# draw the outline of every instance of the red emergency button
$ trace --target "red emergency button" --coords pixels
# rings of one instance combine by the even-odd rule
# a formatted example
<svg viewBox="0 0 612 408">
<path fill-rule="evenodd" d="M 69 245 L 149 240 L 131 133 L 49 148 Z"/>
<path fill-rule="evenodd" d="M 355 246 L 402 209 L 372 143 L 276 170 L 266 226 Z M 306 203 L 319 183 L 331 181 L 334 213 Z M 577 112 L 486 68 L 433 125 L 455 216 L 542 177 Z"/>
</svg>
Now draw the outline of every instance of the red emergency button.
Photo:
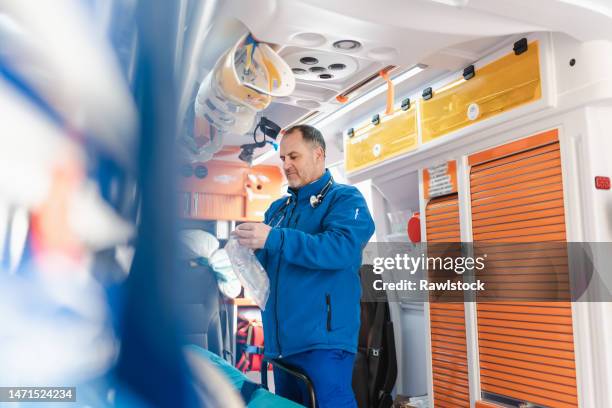
<svg viewBox="0 0 612 408">
<path fill-rule="evenodd" d="M 610 177 L 599 176 L 595 176 L 595 185 L 596 189 L 609 190 L 610 190 L 611 186 Z"/>
</svg>

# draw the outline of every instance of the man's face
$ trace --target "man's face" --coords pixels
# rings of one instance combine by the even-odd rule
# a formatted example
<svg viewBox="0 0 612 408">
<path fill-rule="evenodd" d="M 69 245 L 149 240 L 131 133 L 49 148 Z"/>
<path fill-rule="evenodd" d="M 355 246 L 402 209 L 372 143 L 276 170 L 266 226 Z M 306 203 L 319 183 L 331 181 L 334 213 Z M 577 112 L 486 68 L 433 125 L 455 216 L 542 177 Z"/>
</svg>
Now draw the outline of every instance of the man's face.
<svg viewBox="0 0 612 408">
<path fill-rule="evenodd" d="M 297 189 L 319 178 L 324 170 L 324 154 L 322 148 L 311 143 L 303 140 L 302 134 L 300 130 L 296 130 L 288 134 L 284 134 L 280 144 L 280 157 L 283 162 L 283 169 L 290 187 Z"/>
</svg>

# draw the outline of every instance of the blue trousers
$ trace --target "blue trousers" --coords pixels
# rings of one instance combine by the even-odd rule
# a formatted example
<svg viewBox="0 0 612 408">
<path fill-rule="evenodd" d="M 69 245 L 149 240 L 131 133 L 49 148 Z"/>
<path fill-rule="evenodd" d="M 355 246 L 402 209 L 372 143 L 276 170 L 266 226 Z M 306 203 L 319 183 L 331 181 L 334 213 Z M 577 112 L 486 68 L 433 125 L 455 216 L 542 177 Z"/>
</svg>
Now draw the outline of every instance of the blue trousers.
<svg viewBox="0 0 612 408">
<path fill-rule="evenodd" d="M 317 401 L 317 408 L 356 408 L 357 406 L 352 387 L 352 376 L 355 354 L 343 350 L 335 349 L 328 350 L 319 349 L 308 351 L 283 358 L 282 361 L 300 369 L 309 377 L 313 384 Z M 302 381 L 281 369 L 274 367 L 275 393 L 300 404 L 309 406 L 310 398 L 305 385 Z"/>
</svg>

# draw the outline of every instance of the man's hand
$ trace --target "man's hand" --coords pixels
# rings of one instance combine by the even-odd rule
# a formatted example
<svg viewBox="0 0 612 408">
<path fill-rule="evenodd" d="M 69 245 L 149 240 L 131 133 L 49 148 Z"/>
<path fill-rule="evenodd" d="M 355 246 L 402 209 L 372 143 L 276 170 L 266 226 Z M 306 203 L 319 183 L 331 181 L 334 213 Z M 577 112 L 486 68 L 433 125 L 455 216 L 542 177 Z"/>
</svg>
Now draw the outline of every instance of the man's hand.
<svg viewBox="0 0 612 408">
<path fill-rule="evenodd" d="M 244 223 L 237 226 L 234 233 L 238 238 L 239 243 L 244 246 L 253 249 L 263 248 L 267 239 L 271 227 L 263 223 Z"/>
</svg>

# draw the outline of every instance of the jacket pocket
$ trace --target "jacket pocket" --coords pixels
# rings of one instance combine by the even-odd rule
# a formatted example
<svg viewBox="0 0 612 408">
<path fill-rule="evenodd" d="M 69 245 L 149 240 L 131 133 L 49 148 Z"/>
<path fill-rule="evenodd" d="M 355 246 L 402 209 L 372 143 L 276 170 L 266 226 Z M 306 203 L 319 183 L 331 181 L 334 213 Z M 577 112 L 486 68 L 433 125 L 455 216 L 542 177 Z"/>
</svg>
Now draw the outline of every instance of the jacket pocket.
<svg viewBox="0 0 612 408">
<path fill-rule="evenodd" d="M 327 331 L 331 331 L 332 329 L 332 311 L 331 296 L 330 294 L 326 294 L 326 304 L 327 320 L 326 325 Z"/>
</svg>

